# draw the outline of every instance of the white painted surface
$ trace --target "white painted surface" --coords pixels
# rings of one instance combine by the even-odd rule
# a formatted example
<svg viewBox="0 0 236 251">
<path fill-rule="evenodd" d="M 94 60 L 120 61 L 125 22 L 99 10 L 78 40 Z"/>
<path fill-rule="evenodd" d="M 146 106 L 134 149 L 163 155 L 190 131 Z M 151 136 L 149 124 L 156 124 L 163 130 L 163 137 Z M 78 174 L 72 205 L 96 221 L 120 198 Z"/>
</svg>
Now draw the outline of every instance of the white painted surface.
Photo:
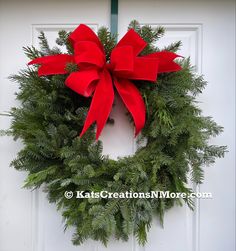
<svg viewBox="0 0 236 251">
<path fill-rule="evenodd" d="M 235 231 L 234 210 L 234 196 L 228 192 L 234 190 L 235 164 L 234 159 L 235 145 L 234 141 L 235 129 L 235 85 L 234 72 L 235 62 L 233 56 L 235 51 L 234 46 L 234 1 L 189 1 L 119 0 L 119 29 L 120 37 L 124 34 L 129 21 L 135 18 L 141 22 L 156 25 L 163 24 L 167 30 L 166 36 L 158 43 L 162 46 L 176 40 L 183 40 L 183 47 L 180 53 L 185 56 L 191 56 L 192 63 L 197 65 L 197 72 L 202 72 L 210 83 L 200 98 L 205 115 L 212 115 L 217 122 L 225 127 L 225 132 L 211 143 L 228 145 L 230 151 L 223 160 L 218 160 L 214 167 L 206 169 L 205 183 L 201 186 L 199 190 L 212 192 L 214 198 L 210 200 L 201 200 L 198 204 L 198 210 L 194 213 L 190 212 L 188 208 L 174 208 L 168 211 L 165 218 L 165 229 L 161 228 L 158 221 L 154 221 L 149 237 L 149 241 L 145 248 L 138 246 L 133 238 L 127 243 L 123 243 L 112 240 L 106 250 L 101 244 L 89 241 L 80 247 L 74 247 L 70 242 L 72 230 L 64 234 L 60 214 L 56 212 L 55 205 L 49 205 L 42 192 L 34 193 L 20 188 L 26 175 L 18 172 L 9 167 L 9 163 L 15 156 L 21 145 L 6 137 L 0 139 L 0 251 L 43 251 L 104 250 L 189 251 L 209 251 L 234 250 L 234 235 Z M 0 0 L 0 112 L 8 110 L 16 104 L 13 93 L 17 90 L 16 86 L 7 80 L 7 76 L 24 67 L 27 61 L 20 47 L 32 43 L 37 45 L 37 34 L 39 30 L 43 30 L 52 42 L 57 30 L 62 28 L 71 29 L 81 22 L 88 24 L 96 31 L 99 26 L 104 25 L 109 26 L 109 0 L 65 1 L 31 1 L 27 0 L 17 1 Z M 128 123 L 123 105 L 118 100 L 110 116 L 117 120 L 114 126 L 107 125 L 102 137 L 104 144 L 104 152 L 109 154 L 114 158 L 132 153 L 135 148 L 133 137 L 133 129 Z M 9 124 L 9 118 L 0 117 L 0 128 L 7 128 Z"/>
<path fill-rule="evenodd" d="M 160 250 L 171 251 L 183 251 L 187 250 L 202 251 L 210 251 L 235 250 L 235 144 L 235 41 L 235 5 L 234 1 L 158 1 L 151 0 L 147 1 L 130 1 L 120 0 L 119 33 L 123 33 L 127 25 L 131 19 L 137 19 L 142 23 L 157 24 L 180 25 L 180 30 L 179 35 L 184 37 L 185 45 L 184 54 L 192 56 L 198 67 L 198 71 L 203 73 L 206 79 L 209 83 L 203 94 L 199 99 L 203 102 L 201 105 L 205 115 L 211 115 L 217 123 L 224 126 L 225 130 L 222 135 L 211 141 L 211 143 L 228 146 L 229 152 L 224 159 L 218 160 L 214 166 L 215 167 L 205 168 L 205 181 L 199 190 L 212 192 L 213 196 L 213 200 L 199 200 L 197 212 L 193 215 L 192 224 L 186 225 L 188 214 L 184 215 L 177 213 L 179 212 L 183 213 L 184 209 L 172 209 L 167 214 L 165 221 L 165 226 L 171 224 L 171 227 L 165 227 L 165 230 L 161 230 L 157 225 L 153 227 L 150 241 L 145 250 L 148 251 Z M 201 26 L 200 36 L 195 42 L 195 50 L 192 46 L 193 41 L 197 34 L 192 31 L 186 32 L 187 27 L 195 27 L 195 25 Z M 189 244 L 187 233 L 191 233 L 192 237 Z M 160 241 L 163 245 L 158 249 Z M 175 217 L 170 217 L 173 213 Z M 182 221 L 178 219 L 181 217 Z"/>
</svg>

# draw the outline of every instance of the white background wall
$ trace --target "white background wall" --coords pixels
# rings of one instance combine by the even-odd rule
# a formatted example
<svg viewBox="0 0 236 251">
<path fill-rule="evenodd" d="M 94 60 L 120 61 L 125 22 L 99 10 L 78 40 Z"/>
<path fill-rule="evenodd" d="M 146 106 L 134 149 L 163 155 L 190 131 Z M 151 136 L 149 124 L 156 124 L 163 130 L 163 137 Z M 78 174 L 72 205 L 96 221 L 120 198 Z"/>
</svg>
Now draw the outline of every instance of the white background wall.
<svg viewBox="0 0 236 251">
<path fill-rule="evenodd" d="M 167 212 L 165 219 L 165 229 L 161 229 L 159 223 L 155 220 L 149 236 L 149 241 L 145 248 L 139 247 L 132 238 L 128 243 L 121 243 L 112 240 L 107 250 L 111 250 L 182 251 L 234 251 L 235 221 L 235 201 L 234 197 L 235 187 L 235 60 L 235 2 L 230 0 L 222 1 L 208 0 L 204 1 L 164 0 L 119 0 L 119 21 L 118 25 L 120 37 L 125 33 L 128 23 L 135 18 L 141 22 L 156 25 L 164 25 L 167 30 L 166 37 L 160 40 L 159 46 L 179 39 L 183 41 L 182 55 L 186 56 L 191 55 L 192 63 L 197 66 L 197 71 L 202 72 L 209 83 L 203 94 L 199 99 L 205 115 L 212 115 L 216 122 L 226 128 L 222 135 L 211 141 L 211 143 L 228 146 L 229 152 L 224 159 L 218 160 L 214 166 L 205 169 L 205 182 L 199 189 L 203 191 L 212 192 L 214 199 L 198 201 L 196 210 L 193 214 L 186 207 L 180 208 L 175 207 Z M 7 76 L 25 67 L 27 60 L 23 54 L 21 47 L 32 43 L 37 44 L 37 34 L 39 30 L 44 30 L 52 40 L 57 30 L 66 27 L 70 29 L 81 22 L 91 25 L 95 30 L 102 25 L 109 26 L 109 17 L 110 5 L 109 0 L 76 0 L 63 1 L 9 0 L 0 0 L 0 112 L 7 111 L 17 104 L 13 96 L 18 87 L 8 81 Z M 22 184 L 27 174 L 18 172 L 9 166 L 10 161 L 14 158 L 21 146 L 20 142 L 13 142 L 11 138 L 3 137 L 0 141 L 0 251 L 16 251 L 105 250 L 101 245 L 90 241 L 86 242 L 82 247 L 73 247 L 70 242 L 71 232 L 64 234 L 60 214 L 56 212 L 54 205 L 49 205 L 42 191 L 31 193 L 30 191 L 21 189 Z M 113 156 L 129 154 L 135 150 L 135 143 L 132 137 L 132 129 L 127 122 L 122 104 L 118 103 L 112 115 L 118 118 L 115 128 L 107 126 L 103 134 L 104 146 L 104 152 Z M 8 128 L 10 121 L 8 117 L 0 117 L 0 129 Z"/>
</svg>

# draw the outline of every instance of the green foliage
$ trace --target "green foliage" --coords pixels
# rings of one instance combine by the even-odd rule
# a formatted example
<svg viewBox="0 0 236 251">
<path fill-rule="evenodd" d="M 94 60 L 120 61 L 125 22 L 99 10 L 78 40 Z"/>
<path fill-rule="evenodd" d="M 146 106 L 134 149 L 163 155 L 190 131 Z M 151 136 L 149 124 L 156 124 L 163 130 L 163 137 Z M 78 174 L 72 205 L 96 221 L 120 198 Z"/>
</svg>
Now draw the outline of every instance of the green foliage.
<svg viewBox="0 0 236 251">
<path fill-rule="evenodd" d="M 101 27 L 98 31 L 98 35 L 100 40 L 104 46 L 104 48 L 106 56 L 106 60 L 109 61 L 110 59 L 110 55 L 113 48 L 115 47 L 116 43 L 117 36 L 116 35 L 112 35 L 110 31 L 105 27 Z"/>
<path fill-rule="evenodd" d="M 180 59 L 183 70 L 173 73 L 159 74 L 157 84 L 135 81 L 145 101 L 147 109 L 147 120 L 140 139 L 146 141 L 146 145 L 139 148 L 135 155 L 121 158 L 116 161 L 102 155 L 102 143 L 95 140 L 94 128 L 90 129 L 82 138 L 78 136 L 81 132 L 91 99 L 82 97 L 71 90 L 64 85 L 67 75 L 61 75 L 38 77 L 37 72 L 37 67 L 28 68 L 10 78 L 19 84 L 19 91 L 15 97 L 22 103 L 20 107 L 11 109 L 12 122 L 11 128 L 6 132 L 16 139 L 20 138 L 23 142 L 24 146 L 11 165 L 18 170 L 28 171 L 28 176 L 25 182 L 25 188 L 36 188 L 44 184 L 50 201 L 56 203 L 65 220 L 65 228 L 74 226 L 73 244 L 79 245 L 89 238 L 100 241 L 106 245 L 111 235 L 126 242 L 131 234 L 135 235 L 141 245 L 147 241 L 147 232 L 151 225 L 153 214 L 158 215 L 163 225 L 164 212 L 175 205 L 181 205 L 182 201 L 178 199 L 99 199 L 73 198 L 69 200 L 64 197 L 64 191 L 89 191 L 99 192 L 103 190 L 117 192 L 133 191 L 138 192 L 145 192 L 158 190 L 176 192 L 192 192 L 187 184 L 189 172 L 194 183 L 201 183 L 203 179 L 203 166 L 214 163 L 216 158 L 225 156 L 226 147 L 209 145 L 210 138 L 219 134 L 223 130 L 211 118 L 202 116 L 201 111 L 197 105 L 196 97 L 204 88 L 206 83 L 201 76 L 197 76 L 190 64 L 189 59 Z M 143 54 L 159 50 L 155 43 L 164 33 L 164 29 L 160 27 L 154 29 L 149 26 L 140 26 L 137 21 L 133 21 L 129 27 L 135 29 L 149 44 Z M 31 59 L 44 55 L 52 54 L 61 51 L 57 48 L 51 49 L 43 33 L 39 36 L 41 49 L 37 50 L 33 47 L 28 47 L 24 49 L 27 56 Z M 106 56 L 108 60 L 116 39 L 106 28 L 101 28 L 98 33 L 106 51 Z M 66 46 L 68 53 L 72 53 L 72 49 L 67 40 L 69 33 L 61 31 L 57 40 L 58 46 Z M 176 42 L 165 49 L 177 51 L 182 43 Z M 192 208 L 194 203 L 187 198 L 185 202 Z M 73 65 L 69 65 L 71 71 L 75 70 Z"/>
<path fill-rule="evenodd" d="M 58 37 L 56 40 L 56 43 L 60 46 L 65 46 L 67 50 L 68 53 L 71 54 L 73 53 L 73 48 L 71 44 L 68 40 L 68 38 L 70 34 L 70 32 L 67 32 L 63 30 L 61 30 L 60 32 L 59 30 Z"/>
</svg>

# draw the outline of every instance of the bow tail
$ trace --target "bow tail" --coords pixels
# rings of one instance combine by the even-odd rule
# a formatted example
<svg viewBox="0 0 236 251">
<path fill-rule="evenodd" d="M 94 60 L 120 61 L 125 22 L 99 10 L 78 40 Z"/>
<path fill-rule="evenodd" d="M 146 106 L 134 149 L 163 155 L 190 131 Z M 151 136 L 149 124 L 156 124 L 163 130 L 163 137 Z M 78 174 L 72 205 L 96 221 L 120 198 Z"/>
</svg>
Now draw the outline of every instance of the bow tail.
<svg viewBox="0 0 236 251">
<path fill-rule="evenodd" d="M 133 118 L 135 126 L 135 137 L 139 133 L 144 126 L 145 122 L 145 105 L 143 99 L 135 85 L 130 81 L 126 79 L 114 79 L 114 84 L 125 105 L 127 109 L 131 114 Z"/>
<path fill-rule="evenodd" d="M 114 92 L 112 84 L 112 80 L 110 74 L 107 70 L 105 70 L 101 73 L 99 82 L 97 84 L 87 116 L 81 133 L 80 138 L 95 121 L 97 125 L 96 137 L 96 141 L 98 139 L 101 133 L 101 132 L 105 125 L 111 111 L 113 102 L 114 100 Z"/>
<path fill-rule="evenodd" d="M 66 69 L 66 65 L 69 63 L 74 63 L 74 56 L 65 54 L 57 54 L 59 55 L 46 56 L 38 58 L 35 59 L 29 62 L 28 65 L 37 64 L 41 65 L 40 66 L 38 70 L 38 75 L 41 76 L 51 75 L 58 74 L 67 74 L 68 72 Z"/>
<path fill-rule="evenodd" d="M 179 57 L 183 57 L 181 56 L 169 51 L 160 51 L 162 52 L 158 52 L 150 54 L 145 57 L 150 58 L 154 58 L 158 59 L 158 73 L 173 72 L 175 72 L 181 70 L 182 68 L 180 65 L 175 62 L 174 63 L 174 59 L 178 58 Z"/>
</svg>

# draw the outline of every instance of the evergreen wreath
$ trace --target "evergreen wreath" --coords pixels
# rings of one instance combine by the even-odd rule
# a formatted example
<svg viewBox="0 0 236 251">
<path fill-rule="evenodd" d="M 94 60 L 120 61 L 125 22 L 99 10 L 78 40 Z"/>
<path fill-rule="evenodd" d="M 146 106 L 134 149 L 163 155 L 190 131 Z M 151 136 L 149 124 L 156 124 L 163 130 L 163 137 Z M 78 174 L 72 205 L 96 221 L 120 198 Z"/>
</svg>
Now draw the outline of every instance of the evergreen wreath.
<svg viewBox="0 0 236 251">
<path fill-rule="evenodd" d="M 11 128 L 5 133 L 23 141 L 23 148 L 11 165 L 18 170 L 27 171 L 28 176 L 23 187 L 36 189 L 44 184 L 50 202 L 55 203 L 65 219 L 65 228 L 74 226 L 73 244 L 78 245 L 89 239 L 100 240 L 105 246 L 111 236 L 127 241 L 131 234 L 135 235 L 141 245 L 147 241 L 147 233 L 151 226 L 153 215 L 158 215 L 162 225 L 165 211 L 175 205 L 182 205 L 183 200 L 193 210 L 195 202 L 189 198 L 183 199 L 154 198 L 106 199 L 102 198 L 66 199 L 64 195 L 65 191 L 77 191 L 98 192 L 102 191 L 119 192 L 130 191 L 134 192 L 167 191 L 178 193 L 189 193 L 193 190 L 187 185 L 189 175 L 193 182 L 198 184 L 203 181 L 203 172 L 202 167 L 214 163 L 216 157 L 222 158 L 226 150 L 225 146 L 209 145 L 209 139 L 219 134 L 223 129 L 214 122 L 211 117 L 205 117 L 201 114 L 196 97 L 204 88 L 206 84 L 202 76 L 197 76 L 188 58 L 177 60 L 182 67 L 182 71 L 159 74 L 157 84 L 140 81 L 135 82 L 144 100 L 147 109 L 146 122 L 139 140 L 145 140 L 145 146 L 141 146 L 134 155 L 114 160 L 102 154 L 102 141 L 95 141 L 95 130 L 94 126 L 89 129 L 83 137 L 79 137 L 91 102 L 91 98 L 86 98 L 74 92 L 63 84 L 68 74 L 39 77 L 37 73 L 38 66 L 30 67 L 9 78 L 19 84 L 19 90 L 15 97 L 22 103 L 19 107 L 13 107 L 9 113 L 12 118 Z M 128 27 L 135 30 L 149 45 L 143 50 L 143 55 L 161 50 L 154 45 L 157 40 L 164 35 L 164 27 L 153 28 L 147 25 L 141 27 L 137 21 L 132 21 Z M 34 47 L 24 47 L 25 53 L 31 60 L 42 56 L 62 53 L 59 47 L 50 48 L 43 32 L 39 37 L 41 49 L 39 50 Z M 104 46 L 107 60 L 116 44 L 116 36 L 112 35 L 107 28 L 102 27 L 98 31 L 98 36 Z M 68 53 L 72 53 L 72 48 L 68 40 L 69 33 L 65 31 L 60 31 L 56 42 L 58 46 L 62 46 L 67 48 Z M 169 45 L 165 50 L 175 52 L 181 47 L 181 41 Z M 72 64 L 67 64 L 67 70 L 71 72 L 75 71 L 76 65 Z"/>
</svg>

